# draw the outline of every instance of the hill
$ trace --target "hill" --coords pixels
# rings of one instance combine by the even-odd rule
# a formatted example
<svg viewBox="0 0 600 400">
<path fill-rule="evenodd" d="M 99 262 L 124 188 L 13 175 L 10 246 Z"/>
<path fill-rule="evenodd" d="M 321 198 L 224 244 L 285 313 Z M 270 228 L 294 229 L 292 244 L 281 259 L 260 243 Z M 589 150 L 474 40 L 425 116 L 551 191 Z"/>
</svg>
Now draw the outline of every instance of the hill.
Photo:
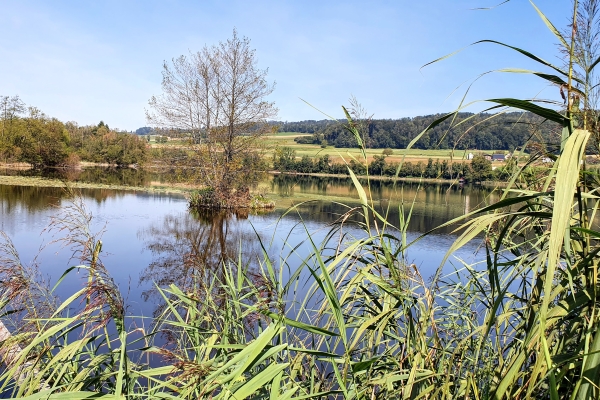
<svg viewBox="0 0 600 400">
<path fill-rule="evenodd" d="M 454 120 L 448 119 L 431 130 L 413 146 L 417 149 L 445 149 L 512 150 L 523 145 L 532 138 L 539 142 L 557 144 L 560 137 L 558 126 L 529 113 L 513 112 L 514 113 L 491 114 L 458 113 Z M 366 147 L 371 148 L 404 148 L 422 131 L 443 114 L 396 119 L 374 119 L 363 122 Z M 296 138 L 297 143 L 312 144 L 327 144 L 342 148 L 357 147 L 356 139 L 345 128 L 346 120 L 309 120 L 296 122 L 273 122 L 278 128 L 279 132 L 294 132 L 311 135 Z"/>
</svg>

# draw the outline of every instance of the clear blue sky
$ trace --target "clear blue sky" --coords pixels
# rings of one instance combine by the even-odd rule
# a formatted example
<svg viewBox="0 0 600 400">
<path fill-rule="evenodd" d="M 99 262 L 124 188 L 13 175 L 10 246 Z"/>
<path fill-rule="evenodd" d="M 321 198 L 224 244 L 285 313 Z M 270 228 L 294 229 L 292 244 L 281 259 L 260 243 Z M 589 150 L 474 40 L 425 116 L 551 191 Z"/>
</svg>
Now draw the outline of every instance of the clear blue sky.
<svg viewBox="0 0 600 400">
<path fill-rule="evenodd" d="M 375 118 L 395 118 L 443 112 L 456 108 L 464 90 L 452 93 L 457 86 L 489 70 L 511 67 L 539 69 L 533 63 L 511 51 L 487 44 L 470 48 L 452 58 L 420 70 L 422 65 L 479 39 L 494 39 L 525 48 L 552 62 L 560 63 L 555 40 L 527 0 L 515 0 L 491 10 L 477 11 L 472 9 L 496 5 L 501 0 L 347 1 L 191 1 L 163 0 L 43 1 L 3 0 L 0 5 L 0 95 L 18 95 L 26 102 L 63 121 L 76 121 L 80 124 L 96 124 L 102 119 L 112 127 L 130 130 L 146 125 L 144 109 L 150 96 L 160 94 L 162 62 L 229 38 L 234 27 L 242 35 L 250 38 L 261 68 L 269 68 L 269 78 L 277 84 L 271 98 L 279 109 L 279 120 L 324 119 L 322 115 L 299 100 L 304 99 L 333 116 L 341 117 L 341 107 L 353 94 Z M 531 76 L 485 75 L 468 95 L 471 100 L 506 96 L 558 98 L 558 90 Z M 566 0 L 538 0 L 537 4 L 561 30 L 567 25 L 571 2 Z"/>
</svg>

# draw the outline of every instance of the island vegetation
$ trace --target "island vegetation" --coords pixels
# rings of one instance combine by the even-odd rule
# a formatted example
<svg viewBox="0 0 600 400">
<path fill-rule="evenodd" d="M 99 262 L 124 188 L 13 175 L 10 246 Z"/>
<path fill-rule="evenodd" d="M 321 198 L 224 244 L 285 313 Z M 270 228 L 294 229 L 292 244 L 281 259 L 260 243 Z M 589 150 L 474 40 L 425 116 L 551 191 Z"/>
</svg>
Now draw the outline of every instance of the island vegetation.
<svg viewBox="0 0 600 400">
<path fill-rule="evenodd" d="M 252 201 L 249 189 L 254 182 L 252 173 L 260 163 L 261 138 L 273 131 L 267 121 L 278 113 L 273 103 L 266 101 L 267 96 L 274 90 L 274 85 L 266 81 L 267 70 L 258 70 L 254 50 L 250 48 L 249 38 L 239 37 L 234 28 L 232 38 L 215 46 L 205 47 L 200 51 L 172 60 L 172 66 L 165 62 L 163 67 L 162 94 L 149 100 L 150 109 L 146 114 L 149 121 L 160 128 L 183 130 L 188 134 L 191 144 L 187 149 L 189 154 L 186 167 L 193 166 L 196 172 L 188 175 L 193 181 L 200 183 L 203 187 L 202 191 L 195 193 L 190 204 L 194 207 L 221 208 L 236 208 L 269 203 Z"/>
</svg>

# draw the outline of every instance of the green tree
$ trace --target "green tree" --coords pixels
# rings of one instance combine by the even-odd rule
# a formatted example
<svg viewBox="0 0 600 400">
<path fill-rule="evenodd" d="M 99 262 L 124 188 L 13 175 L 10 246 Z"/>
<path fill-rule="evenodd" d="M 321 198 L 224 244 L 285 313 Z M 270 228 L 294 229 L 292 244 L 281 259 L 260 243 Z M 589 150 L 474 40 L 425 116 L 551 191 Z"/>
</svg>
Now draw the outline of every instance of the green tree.
<svg viewBox="0 0 600 400">
<path fill-rule="evenodd" d="M 291 147 L 286 146 L 282 147 L 277 147 L 274 152 L 273 157 L 273 169 L 281 171 L 287 171 L 293 169 L 294 167 L 296 156 L 296 152 Z"/>
<path fill-rule="evenodd" d="M 374 155 L 373 160 L 370 162 L 369 167 L 369 173 L 373 175 L 382 175 L 385 169 L 386 165 L 385 157 L 384 155 L 378 156 L 380 155 Z"/>
<path fill-rule="evenodd" d="M 470 165 L 471 173 L 471 180 L 478 182 L 484 181 L 490 179 L 493 175 L 492 162 L 481 155 L 477 155 L 472 158 Z"/>
</svg>

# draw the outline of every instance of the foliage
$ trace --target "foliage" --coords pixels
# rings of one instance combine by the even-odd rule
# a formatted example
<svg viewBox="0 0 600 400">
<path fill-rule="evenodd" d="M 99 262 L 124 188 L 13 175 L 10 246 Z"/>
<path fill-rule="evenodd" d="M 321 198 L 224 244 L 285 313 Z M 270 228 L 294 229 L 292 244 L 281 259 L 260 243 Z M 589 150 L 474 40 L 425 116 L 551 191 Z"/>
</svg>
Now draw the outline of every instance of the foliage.
<svg viewBox="0 0 600 400">
<path fill-rule="evenodd" d="M 136 129 L 135 133 L 138 135 L 148 135 L 152 134 L 154 130 L 153 129 L 152 127 L 142 127 L 137 129 Z"/>
<path fill-rule="evenodd" d="M 135 164 L 143 164 L 147 158 L 147 149 L 146 142 L 136 135 L 111 130 L 102 120 L 97 126 L 83 126 L 81 127 L 74 123 L 67 123 L 66 128 L 69 133 L 71 146 L 80 156 L 82 160 L 94 162 L 115 164 L 121 166 L 125 166 Z"/>
<path fill-rule="evenodd" d="M 489 99 L 493 104 L 530 110 L 563 126 L 564 136 L 558 158 L 532 181 L 523 165 L 517 169 L 500 201 L 443 224 L 458 227 L 460 234 L 447 253 L 447 259 L 460 247 L 482 235 L 485 260 L 472 266 L 458 260 L 452 272 L 441 265 L 431 279 L 423 279 L 417 266 L 407 261 L 409 246 L 407 228 L 412 210 L 401 203 L 398 221 L 391 221 L 376 209 L 367 189 L 360 185 L 351 167 L 362 168 L 368 176 L 364 146 L 362 159 L 347 163 L 361 203 L 347 212 L 318 245 L 308 231 L 303 245 L 312 250 L 295 271 L 288 267 L 296 249 L 274 262 L 265 249 L 257 272 L 242 260 L 223 259 L 219 275 L 189 270 L 195 276 L 186 287 L 171 286 L 158 289 L 167 307 L 156 317 L 153 332 L 143 331 L 141 341 L 126 329 L 123 301 L 99 261 L 101 241 L 89 232 L 89 217 L 79 208 L 54 223 L 68 232 L 68 242 L 79 248 L 88 278 L 85 287 L 54 310 L 51 317 L 41 319 L 12 312 L 24 305 L 27 312 L 32 308 L 26 300 L 15 301 L 13 280 L 1 279 L 3 317 L 35 321 L 31 330 L 17 333 L 14 340 L 0 343 L 0 350 L 13 350 L 17 339 L 25 346 L 15 351 L 0 381 L 13 397 L 46 398 L 184 398 L 225 399 L 255 398 L 434 399 L 591 399 L 600 398 L 600 297 L 599 278 L 600 228 L 597 221 L 599 176 L 582 164 L 590 132 L 574 128 L 572 104 L 563 114 L 528 100 Z M 518 48 L 510 48 L 553 69 L 561 76 L 535 75 L 556 83 L 567 79 L 567 99 L 576 92 L 569 82 L 577 77 Z M 140 352 L 164 355 L 166 366 L 154 367 L 133 360 L 135 342 Z M 346 109 L 348 127 L 358 144 L 365 141 Z M 344 224 L 356 214 L 361 233 L 349 233 Z M 169 336 L 166 346 L 150 343 L 158 331 Z M 544 22 L 562 43 L 569 44 L 537 8 Z M 14 256 L 11 268 L 21 268 Z"/>
<path fill-rule="evenodd" d="M 78 160 L 116 164 L 121 166 L 145 162 L 146 155 L 146 144 L 136 136 L 114 131 L 101 121 L 97 126 L 91 126 L 80 127 L 72 122 L 64 123 L 54 118 L 50 118 L 35 107 L 26 108 L 23 102 L 16 96 L 12 98 L 0 96 L 0 105 L 3 111 L 0 117 L 0 162 L 23 162 L 31 164 L 35 167 L 78 167 Z"/>
<path fill-rule="evenodd" d="M 273 201 L 260 194 L 252 195 L 248 192 L 244 193 L 240 191 L 236 191 L 235 195 L 240 197 L 224 199 L 220 196 L 220 193 L 213 188 L 208 187 L 198 190 L 192 191 L 189 196 L 188 203 L 190 209 L 225 209 L 230 208 L 237 209 L 241 208 L 258 209 L 272 209 L 274 205 Z"/>
<path fill-rule="evenodd" d="M 470 163 L 471 171 L 471 176 L 474 181 L 485 181 L 489 179 L 493 176 L 492 166 L 492 162 L 481 155 L 477 155 L 473 157 Z"/>
<path fill-rule="evenodd" d="M 69 142 L 67 133 L 63 124 L 59 121 L 48 117 L 32 106 L 28 108 L 28 115 L 24 117 L 20 115 L 25 109 L 24 104 L 12 105 L 13 112 L 4 112 L 4 116 L 0 121 L 2 128 L 2 133 L 0 137 L 0 155 L 4 162 L 26 162 L 36 166 L 55 166 L 61 164 L 69 154 Z M 12 101 L 19 103 L 19 98 L 15 97 Z"/>
<path fill-rule="evenodd" d="M 495 114 L 476 114 L 460 111 L 453 120 L 446 120 L 429 130 L 412 147 L 420 149 L 473 149 L 484 150 L 499 149 L 512 151 L 522 146 L 532 139 L 540 142 L 557 144 L 560 140 L 560 127 L 531 113 L 508 112 L 491 117 Z M 443 114 L 396 119 L 371 119 L 367 130 L 368 139 L 365 143 L 367 148 L 400 149 L 404 148 L 428 126 Z M 279 131 L 284 132 L 312 133 L 312 136 L 300 136 L 295 139 L 298 144 L 320 144 L 323 140 L 339 148 L 353 148 L 358 146 L 352 135 L 344 127 L 343 121 L 324 120 L 320 121 L 279 122 Z"/>
</svg>

